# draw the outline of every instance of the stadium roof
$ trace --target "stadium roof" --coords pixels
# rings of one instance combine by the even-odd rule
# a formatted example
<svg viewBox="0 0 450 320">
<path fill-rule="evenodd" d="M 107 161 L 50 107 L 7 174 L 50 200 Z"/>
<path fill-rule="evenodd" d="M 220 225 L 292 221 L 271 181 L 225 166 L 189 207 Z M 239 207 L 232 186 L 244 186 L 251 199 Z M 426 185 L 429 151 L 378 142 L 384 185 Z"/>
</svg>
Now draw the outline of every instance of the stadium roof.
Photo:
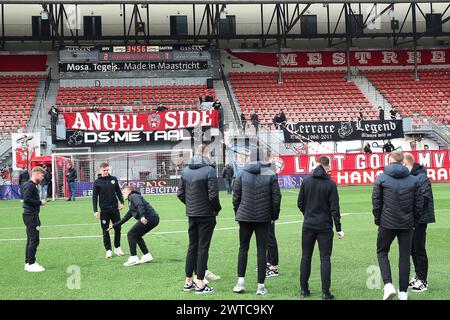
<svg viewBox="0 0 450 320">
<path fill-rule="evenodd" d="M 323 4 L 328 3 L 332 4 L 355 3 L 374 3 L 374 0 L 364 0 L 356 1 L 336 0 L 308 1 L 302 0 L 298 1 L 292 0 L 0 0 L 0 4 L 93 4 L 91 5 L 98 4 L 178 4 L 176 5 L 185 4 L 285 4 L 310 3 Z M 412 1 L 402 0 L 379 0 L 375 3 L 409 3 Z M 449 1 L 441 0 L 433 0 L 432 3 L 444 3 Z M 421 0 L 423 1 L 418 0 L 417 3 L 428 3 L 431 1 Z"/>
</svg>

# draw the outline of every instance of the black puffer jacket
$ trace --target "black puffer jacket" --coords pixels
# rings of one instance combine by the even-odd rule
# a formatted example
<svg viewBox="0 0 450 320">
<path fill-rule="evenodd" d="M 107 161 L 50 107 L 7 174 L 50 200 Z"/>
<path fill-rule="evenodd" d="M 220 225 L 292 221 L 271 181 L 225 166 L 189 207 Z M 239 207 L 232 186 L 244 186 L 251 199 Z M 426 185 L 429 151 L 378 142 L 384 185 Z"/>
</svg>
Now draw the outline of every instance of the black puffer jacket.
<svg viewBox="0 0 450 320">
<path fill-rule="evenodd" d="M 384 172 L 377 179 L 374 185 L 372 197 L 373 209 L 373 213 L 375 220 L 375 224 L 387 229 L 412 229 L 419 221 L 421 213 L 423 209 L 423 198 L 417 178 L 411 175 L 408 169 L 400 164 L 392 164 L 385 167 Z"/>
<path fill-rule="evenodd" d="M 192 217 L 197 217 L 216 216 L 221 209 L 219 198 L 219 192 L 218 181 L 215 168 L 208 159 L 199 155 L 195 155 L 192 159 L 188 166 L 187 166 L 182 170 L 181 177 L 177 194 L 178 198 L 186 205 L 186 215 Z"/>
<path fill-rule="evenodd" d="M 342 231 L 340 219 L 341 218 L 340 214 L 339 197 L 336 184 L 322 166 L 319 166 L 314 169 L 312 176 L 305 178 L 301 185 L 298 198 L 298 207 L 304 215 L 303 227 L 308 229 L 319 230 L 333 230 L 333 221 L 334 221 L 336 232 Z"/>
<path fill-rule="evenodd" d="M 427 171 L 425 167 L 424 167 L 419 164 L 415 163 L 411 171 L 411 175 L 416 176 L 421 190 L 421 192 L 424 198 L 424 204 L 423 209 L 419 223 L 425 224 L 430 223 L 434 223 L 435 221 L 434 202 L 431 183 L 427 175 Z"/>
<path fill-rule="evenodd" d="M 254 162 L 246 165 L 242 171 L 238 174 L 233 187 L 233 205 L 236 216 L 236 221 L 247 222 L 268 222 L 277 220 L 279 216 L 281 200 L 281 195 L 277 175 L 270 168 L 272 165 L 260 162 Z"/>
<path fill-rule="evenodd" d="M 129 211 L 127 213 L 120 221 L 114 225 L 121 225 L 128 221 L 133 216 L 136 220 L 140 220 L 141 218 L 145 218 L 148 220 L 159 217 L 154 209 L 142 196 L 140 192 L 136 191 L 132 191 L 128 196 Z"/>
</svg>

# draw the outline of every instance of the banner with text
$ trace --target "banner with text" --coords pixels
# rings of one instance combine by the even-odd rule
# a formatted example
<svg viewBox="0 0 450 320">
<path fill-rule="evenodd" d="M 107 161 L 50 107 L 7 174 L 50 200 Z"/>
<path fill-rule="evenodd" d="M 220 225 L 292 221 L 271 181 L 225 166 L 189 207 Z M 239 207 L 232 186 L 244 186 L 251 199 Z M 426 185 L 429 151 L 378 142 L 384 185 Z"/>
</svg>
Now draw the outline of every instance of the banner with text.
<svg viewBox="0 0 450 320">
<path fill-rule="evenodd" d="M 208 61 L 147 61 L 145 62 L 120 62 L 98 63 L 59 63 L 59 72 L 116 72 L 139 71 L 189 71 L 208 70 Z"/>
<path fill-rule="evenodd" d="M 228 53 L 242 60 L 253 64 L 271 67 L 278 67 L 278 61 L 281 61 L 282 67 L 291 68 L 326 67 L 346 67 L 347 63 L 346 51 L 291 51 L 281 53 L 279 58 L 277 52 L 272 52 L 227 50 Z M 350 53 L 350 65 L 360 67 L 387 66 L 414 66 L 415 62 L 413 50 L 353 50 Z M 417 65 L 443 65 L 450 64 L 450 49 L 437 49 L 433 50 L 417 50 Z"/>
<path fill-rule="evenodd" d="M 150 180 L 146 181 L 138 180 L 128 180 L 128 184 L 126 180 L 119 180 L 119 185 L 121 189 L 122 189 L 128 185 L 132 186 L 143 195 L 151 195 L 172 194 L 176 194 L 178 190 L 179 179 L 165 179 L 163 180 Z M 92 196 L 92 192 L 93 182 L 80 182 L 75 184 L 76 196 Z"/>
<path fill-rule="evenodd" d="M 307 155 L 295 155 L 279 156 L 272 159 L 276 164 L 278 175 L 285 176 L 308 175 L 316 166 L 316 159 L 323 155 L 330 157 L 332 179 L 339 185 L 358 185 L 373 184 L 377 176 L 383 172 L 384 166 L 388 164 L 390 154 L 382 153 L 362 154 L 364 153 L 352 154 L 335 153 L 333 154 Z M 450 182 L 450 150 L 429 150 L 427 151 L 409 151 L 414 157 L 417 162 L 423 165 L 427 168 L 429 177 L 432 182 Z"/>
<path fill-rule="evenodd" d="M 155 131 L 179 129 L 202 127 L 218 127 L 218 120 L 219 112 L 216 110 L 207 110 L 203 111 L 193 110 L 185 111 L 168 111 L 149 113 L 141 113 L 137 114 L 131 113 L 127 114 L 113 113 L 95 113 L 91 112 L 81 113 L 65 113 L 64 115 L 66 130 L 83 131 L 99 131 L 128 132 Z"/>
<path fill-rule="evenodd" d="M 299 142 L 303 140 L 312 141 L 330 141 L 353 140 L 383 140 L 403 137 L 403 131 L 402 120 L 373 120 L 371 121 L 348 121 L 326 122 L 287 123 L 285 127 L 283 127 L 285 142 L 290 143 Z"/>
</svg>

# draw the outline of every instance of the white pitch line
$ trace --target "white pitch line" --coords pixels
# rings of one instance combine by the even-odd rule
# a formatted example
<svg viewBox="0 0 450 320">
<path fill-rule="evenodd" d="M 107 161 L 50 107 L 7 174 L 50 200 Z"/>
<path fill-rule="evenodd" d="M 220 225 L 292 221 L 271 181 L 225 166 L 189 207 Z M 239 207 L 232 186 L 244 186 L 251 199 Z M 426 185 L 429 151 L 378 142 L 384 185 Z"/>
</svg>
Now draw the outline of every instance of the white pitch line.
<svg viewBox="0 0 450 320">
<path fill-rule="evenodd" d="M 77 224 L 71 224 L 49 225 L 43 225 L 42 224 L 41 229 L 53 228 L 66 227 L 89 226 L 95 226 L 99 224 L 99 222 L 95 223 Z M 341 216 L 345 216 L 350 214 L 355 215 L 361 215 L 370 214 L 373 212 L 353 212 L 351 213 L 342 213 Z M 0 227 L 0 230 L 11 230 L 22 229 L 25 227 L 23 226 L 15 226 L 13 227 Z M 165 223 L 168 222 L 187 222 L 187 219 L 174 219 L 172 220 L 163 220 L 161 221 Z M 294 217 L 301 216 L 300 212 L 299 214 L 293 215 L 281 215 L 281 218 L 290 217 Z M 450 212 L 450 209 L 437 209 L 436 212 Z M 221 218 L 219 215 L 218 220 L 232 220 L 236 219 L 234 217 L 230 218 Z"/>
<path fill-rule="evenodd" d="M 41 240 L 59 240 L 74 239 L 97 238 L 102 238 L 102 235 L 84 235 L 82 236 L 77 236 L 49 237 L 45 237 L 39 239 Z M 187 230 L 181 230 L 179 231 L 175 231 L 155 232 L 148 234 L 150 235 L 157 235 L 176 234 L 187 233 Z M 214 231 L 237 230 L 240 226 L 236 226 L 234 227 L 215 228 Z M 13 241 L 25 241 L 28 239 L 24 238 L 11 238 L 9 239 L 0 239 L 0 242 Z M 295 220 L 297 221 L 281 222 L 276 223 L 277 227 L 279 225 L 283 225 L 297 223 L 298 223 L 304 220 Z M 122 237 L 126 236 L 126 234 L 121 234 Z"/>
<path fill-rule="evenodd" d="M 76 224 L 71 224 L 51 225 L 42 225 L 40 229 L 44 229 L 54 227 L 66 227 L 87 226 L 95 226 L 100 224 L 100 222 L 96 223 Z M 12 227 L 0 227 L 0 230 L 9 230 L 22 229 L 26 226 L 16 226 Z M 186 219 L 181 219 L 165 220 L 161 220 L 161 222 L 186 222 L 188 221 L 187 217 Z M 284 215 L 281 217 L 297 217 L 301 216 L 300 213 L 296 215 Z M 219 220 L 233 220 L 236 218 L 220 218 L 220 215 L 218 219 Z"/>
</svg>

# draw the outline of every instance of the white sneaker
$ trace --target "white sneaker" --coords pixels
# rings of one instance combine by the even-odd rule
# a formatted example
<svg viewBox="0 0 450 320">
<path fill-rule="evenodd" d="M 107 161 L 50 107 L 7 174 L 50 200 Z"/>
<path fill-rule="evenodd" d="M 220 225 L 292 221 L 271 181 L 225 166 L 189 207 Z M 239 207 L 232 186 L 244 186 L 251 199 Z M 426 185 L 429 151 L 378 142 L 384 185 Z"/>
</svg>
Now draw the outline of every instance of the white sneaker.
<svg viewBox="0 0 450 320">
<path fill-rule="evenodd" d="M 205 280 L 206 279 L 210 281 L 214 281 L 222 279 L 221 278 L 221 277 L 208 270 L 206 270 L 205 276 Z"/>
<path fill-rule="evenodd" d="M 206 278 L 206 275 L 203 281 L 204 281 L 204 284 L 209 284 L 209 282 Z M 194 277 L 194 282 L 197 283 L 197 279 L 198 281 L 196 274 Z"/>
<path fill-rule="evenodd" d="M 138 256 L 130 256 L 127 261 L 123 265 L 126 267 L 132 266 L 136 265 L 140 263 Z"/>
<path fill-rule="evenodd" d="M 268 294 L 268 289 L 267 291 L 266 287 L 258 287 L 256 293 L 256 295 L 264 295 Z"/>
<path fill-rule="evenodd" d="M 399 291 L 398 294 L 398 299 L 401 300 L 408 300 L 408 296 L 407 292 L 403 292 Z"/>
<path fill-rule="evenodd" d="M 418 279 L 416 275 L 415 277 L 411 278 L 411 279 L 408 286 L 410 288 L 414 287 L 414 286 Z"/>
<path fill-rule="evenodd" d="M 244 283 L 241 283 L 239 282 L 234 286 L 233 291 L 233 292 L 238 293 L 243 293 L 247 290 L 246 289 L 244 285 Z"/>
<path fill-rule="evenodd" d="M 384 291 L 383 300 L 392 300 L 393 298 L 396 294 L 396 292 L 395 287 L 391 284 L 393 283 L 387 283 L 384 287 Z"/>
<path fill-rule="evenodd" d="M 125 254 L 121 248 L 122 247 L 119 247 L 114 249 L 114 253 L 118 256 L 125 256 Z"/>
<path fill-rule="evenodd" d="M 105 258 L 107 259 L 111 259 L 112 257 L 112 251 L 111 250 L 107 250 L 106 253 Z"/>
<path fill-rule="evenodd" d="M 45 270 L 45 268 L 40 265 L 36 262 L 35 263 L 27 266 L 26 267 L 25 271 L 30 272 L 44 272 Z"/>
<path fill-rule="evenodd" d="M 24 269 L 24 271 L 27 271 L 27 269 L 29 265 L 30 264 L 26 263 Z"/>
<path fill-rule="evenodd" d="M 140 263 L 145 263 L 149 262 L 153 260 L 153 255 L 152 257 L 151 253 L 146 253 L 148 254 L 143 255 L 141 259 L 140 258 Z"/>
</svg>

